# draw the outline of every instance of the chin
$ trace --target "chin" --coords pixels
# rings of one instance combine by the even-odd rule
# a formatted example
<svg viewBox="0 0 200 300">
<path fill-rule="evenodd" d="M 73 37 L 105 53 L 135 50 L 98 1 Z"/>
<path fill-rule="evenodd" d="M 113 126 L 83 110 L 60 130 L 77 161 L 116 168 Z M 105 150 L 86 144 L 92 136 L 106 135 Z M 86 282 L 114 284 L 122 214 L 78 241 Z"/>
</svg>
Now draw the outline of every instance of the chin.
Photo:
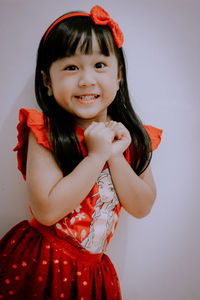
<svg viewBox="0 0 200 300">
<path fill-rule="evenodd" d="M 92 114 L 81 114 L 76 116 L 81 119 L 86 120 L 98 119 L 98 115 L 94 113 L 90 113 Z"/>
</svg>

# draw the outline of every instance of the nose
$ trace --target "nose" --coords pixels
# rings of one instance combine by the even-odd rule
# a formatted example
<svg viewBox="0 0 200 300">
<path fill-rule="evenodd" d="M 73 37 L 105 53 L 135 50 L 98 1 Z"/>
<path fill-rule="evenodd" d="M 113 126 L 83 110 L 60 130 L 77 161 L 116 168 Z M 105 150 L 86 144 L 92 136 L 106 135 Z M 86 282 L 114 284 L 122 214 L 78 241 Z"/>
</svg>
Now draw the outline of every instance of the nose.
<svg viewBox="0 0 200 300">
<path fill-rule="evenodd" d="M 80 75 L 79 81 L 79 85 L 80 87 L 89 86 L 94 86 L 96 83 L 95 77 L 93 72 L 92 71 L 87 69 L 87 70 L 82 71 Z"/>
</svg>

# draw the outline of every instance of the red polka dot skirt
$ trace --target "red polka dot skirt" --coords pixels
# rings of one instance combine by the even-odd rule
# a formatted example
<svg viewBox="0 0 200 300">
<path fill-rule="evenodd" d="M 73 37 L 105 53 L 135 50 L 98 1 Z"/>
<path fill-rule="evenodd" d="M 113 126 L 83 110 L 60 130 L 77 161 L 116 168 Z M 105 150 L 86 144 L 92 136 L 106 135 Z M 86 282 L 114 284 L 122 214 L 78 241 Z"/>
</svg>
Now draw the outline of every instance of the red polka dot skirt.
<svg viewBox="0 0 200 300">
<path fill-rule="evenodd" d="M 115 270 L 109 258 L 104 254 L 92 254 L 82 248 L 71 238 L 62 239 L 58 237 L 50 227 L 43 226 L 35 220 L 31 222 L 25 221 L 18 224 L 7 233 L 0 242 L 0 299 L 27 300 L 59 300 L 63 299 L 84 300 L 120 300 L 121 296 L 118 278 Z"/>
</svg>

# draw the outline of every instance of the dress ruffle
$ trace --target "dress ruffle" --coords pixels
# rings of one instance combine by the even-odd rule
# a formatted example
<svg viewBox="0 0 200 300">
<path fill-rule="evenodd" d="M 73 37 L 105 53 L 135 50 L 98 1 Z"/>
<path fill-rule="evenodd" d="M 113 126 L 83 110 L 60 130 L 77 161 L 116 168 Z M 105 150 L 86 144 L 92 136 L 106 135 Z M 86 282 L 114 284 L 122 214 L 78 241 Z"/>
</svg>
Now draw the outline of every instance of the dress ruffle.
<svg viewBox="0 0 200 300">
<path fill-rule="evenodd" d="M 17 126 L 18 134 L 17 138 L 18 142 L 16 146 L 16 147 L 12 150 L 17 151 L 18 167 L 24 178 L 25 180 L 26 178 L 26 163 L 27 159 L 28 139 L 28 134 L 30 130 L 31 130 L 34 135 L 36 139 L 37 143 L 43 145 L 45 148 L 50 149 L 50 146 L 46 136 L 45 125 L 44 120 L 43 113 L 38 111 L 34 109 L 26 109 L 22 108 L 19 112 L 19 122 Z"/>
<path fill-rule="evenodd" d="M 152 144 L 152 151 L 156 150 L 158 147 L 161 141 L 161 138 L 163 130 L 160 129 L 150 125 L 144 125 L 145 128 L 151 140 Z"/>
<path fill-rule="evenodd" d="M 23 221 L 11 229 L 0 242 L 0 299 L 27 300 L 59 300 L 63 299 L 90 300 L 101 300 L 105 299 L 114 300 L 121 300 L 119 281 L 115 269 L 107 255 L 103 254 L 92 254 L 76 246 L 70 237 L 66 237 L 66 239 L 62 239 L 56 236 L 52 229 L 38 223 L 29 224 L 27 221 Z"/>
</svg>

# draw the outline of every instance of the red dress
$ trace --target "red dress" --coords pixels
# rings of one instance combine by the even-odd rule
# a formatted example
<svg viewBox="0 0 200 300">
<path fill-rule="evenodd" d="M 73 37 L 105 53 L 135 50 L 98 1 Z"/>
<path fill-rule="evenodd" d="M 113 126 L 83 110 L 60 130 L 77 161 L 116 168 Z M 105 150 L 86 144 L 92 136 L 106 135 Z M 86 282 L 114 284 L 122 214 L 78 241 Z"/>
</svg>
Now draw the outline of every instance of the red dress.
<svg viewBox="0 0 200 300">
<path fill-rule="evenodd" d="M 68 215 L 52 226 L 45 226 L 39 223 L 34 217 L 30 222 L 25 220 L 21 222 L 14 227 L 4 236 L 0 242 L 0 299 L 29 300 L 58 300 L 62 299 L 85 300 L 120 300 L 121 298 L 119 281 L 114 267 L 107 255 L 105 254 L 106 248 L 116 228 L 120 212 L 121 206 L 114 189 L 107 165 L 106 163 L 97 181 L 88 195 L 77 208 Z M 46 136 L 44 121 L 42 113 L 32 109 L 21 109 L 19 114 L 18 135 L 18 143 L 14 150 L 17 151 L 18 167 L 26 180 L 26 165 L 28 134 L 29 130 L 32 131 L 38 143 L 42 145 L 47 149 L 51 149 Z M 162 130 L 151 126 L 145 126 L 152 142 L 153 150 L 157 148 L 161 139 Z M 77 134 L 83 155 L 87 156 L 87 150 L 84 143 L 84 132 L 81 128 L 76 127 Z M 125 157 L 130 164 L 130 159 L 129 150 L 127 150 Z"/>
</svg>

